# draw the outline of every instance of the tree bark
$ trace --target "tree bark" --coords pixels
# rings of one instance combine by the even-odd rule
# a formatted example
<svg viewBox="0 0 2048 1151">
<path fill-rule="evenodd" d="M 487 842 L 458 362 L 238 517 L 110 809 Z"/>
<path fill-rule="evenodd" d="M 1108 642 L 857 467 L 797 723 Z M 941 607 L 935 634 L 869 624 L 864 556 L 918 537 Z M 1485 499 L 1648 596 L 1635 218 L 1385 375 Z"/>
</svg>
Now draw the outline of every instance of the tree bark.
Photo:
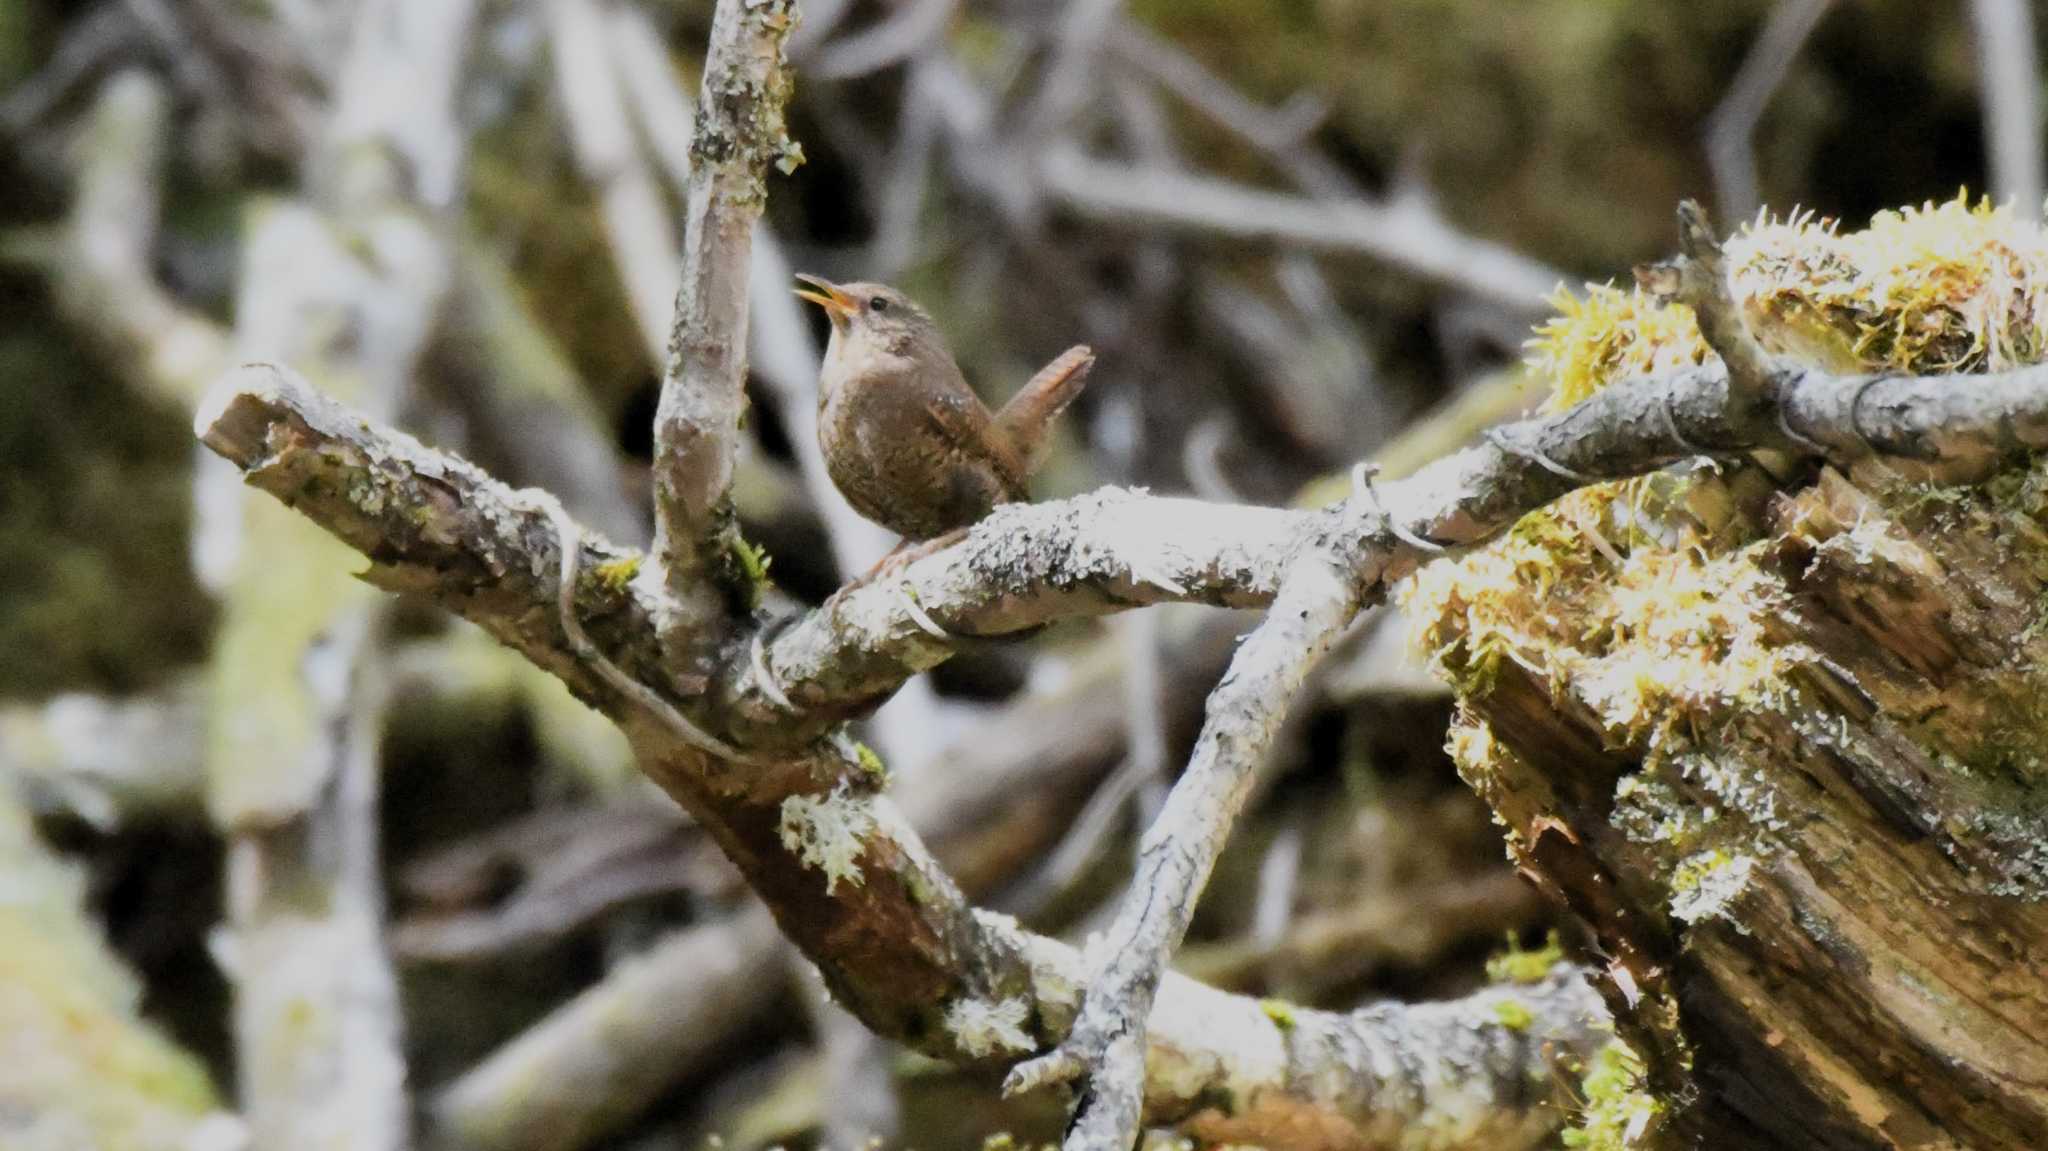
<svg viewBox="0 0 2048 1151">
<path fill-rule="evenodd" d="M 1672 1104 L 1666 1135 L 1714 1148 L 2037 1147 L 2048 1116 L 2048 812 L 2042 801 L 2046 563 L 2041 465 L 2026 465 L 1969 488 L 1914 484 L 1870 461 L 1758 510 L 1763 530 L 1741 548 L 1709 544 L 1694 568 L 1655 545 L 1630 553 L 1618 573 L 1597 555 L 1558 554 L 1542 594 L 1555 619 L 1510 642 L 1434 610 L 1434 639 L 1463 689 L 1452 744 L 1463 773 L 1507 824 L 1513 858 L 1582 920 L 1612 964 L 1602 985 L 1622 1035 L 1646 1058 L 1652 1090 Z M 1478 604 L 1482 620 L 1502 569 L 1476 559 L 1417 595 L 1427 609 Z M 1533 550 L 1510 555 L 1511 540 L 1492 555 L 1522 561 L 1516 578 L 1534 588 Z M 1698 490 L 1742 499 L 1738 472 Z M 1661 581 L 1656 597 L 1632 609 L 1627 596 Z"/>
</svg>

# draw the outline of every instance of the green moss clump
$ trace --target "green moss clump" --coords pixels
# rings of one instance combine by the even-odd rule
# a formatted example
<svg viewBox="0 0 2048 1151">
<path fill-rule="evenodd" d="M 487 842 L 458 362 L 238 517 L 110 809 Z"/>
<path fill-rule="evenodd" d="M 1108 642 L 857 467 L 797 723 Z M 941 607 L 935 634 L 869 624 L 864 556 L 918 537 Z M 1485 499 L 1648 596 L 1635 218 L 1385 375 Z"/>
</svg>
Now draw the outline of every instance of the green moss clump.
<svg viewBox="0 0 2048 1151">
<path fill-rule="evenodd" d="M 1260 1000 L 1259 1006 L 1263 1014 L 1284 1033 L 1293 1030 L 1297 1023 L 1294 1006 L 1284 1001 L 1269 998 Z"/>
<path fill-rule="evenodd" d="M 1595 1056 L 1582 1081 L 1583 1108 L 1578 1122 L 1561 1133 L 1562 1146 L 1587 1151 L 1620 1151 L 1643 1146 L 1642 1140 L 1666 1113 L 1666 1105 L 1644 1090 L 1645 1076 L 1642 1060 L 1618 1038 L 1607 1043 Z"/>
<path fill-rule="evenodd" d="M 889 781 L 889 774 L 885 763 L 875 751 L 863 742 L 855 741 L 853 747 L 857 767 L 863 776 L 878 790 L 886 788 Z"/>
<path fill-rule="evenodd" d="M 1494 1019 L 1502 1026 L 1513 1031 L 1525 1031 L 1534 1023 L 1534 1015 L 1527 1006 L 1514 999 L 1500 999 L 1493 1004 Z"/>
<path fill-rule="evenodd" d="M 728 584 L 739 592 L 742 605 L 748 612 L 758 607 L 769 584 L 768 574 L 773 560 L 764 549 L 747 541 L 735 524 L 729 534 L 729 543 L 726 554 L 733 568 Z"/>
<path fill-rule="evenodd" d="M 1507 938 L 1507 950 L 1488 959 L 1486 965 L 1487 977 L 1494 983 L 1532 984 L 1542 981 L 1563 957 L 1562 948 L 1557 934 L 1555 930 L 1549 932 L 1542 947 L 1531 950 L 1524 950 L 1511 932 Z"/>
<path fill-rule="evenodd" d="M 599 565 L 593 569 L 593 573 L 604 587 L 612 594 L 622 594 L 641 570 L 642 558 L 638 555 L 631 555 Z"/>
</svg>

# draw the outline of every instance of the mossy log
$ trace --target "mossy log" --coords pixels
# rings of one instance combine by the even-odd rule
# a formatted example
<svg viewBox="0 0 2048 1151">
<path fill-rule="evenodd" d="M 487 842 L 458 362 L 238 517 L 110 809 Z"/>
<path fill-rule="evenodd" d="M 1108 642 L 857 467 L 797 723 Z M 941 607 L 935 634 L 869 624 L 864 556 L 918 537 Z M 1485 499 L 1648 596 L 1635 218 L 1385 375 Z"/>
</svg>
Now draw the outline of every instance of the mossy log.
<svg viewBox="0 0 2048 1151">
<path fill-rule="evenodd" d="M 1610 970 L 1603 986 L 1623 1038 L 1641 1054 L 1640 1081 L 1583 1101 L 1586 1145 L 1742 1148 L 2037 1148 L 2048 1118 L 2048 680 L 2040 668 L 2048 650 L 2048 465 L 2037 461 L 1964 488 L 1913 483 L 1872 463 L 1779 497 L 1755 469 L 1590 489 L 1530 518 L 1494 547 L 1423 574 L 1411 601 L 1461 693 L 1451 744 L 1462 772 L 1506 825 L 1512 859 L 1581 920 Z"/>
</svg>

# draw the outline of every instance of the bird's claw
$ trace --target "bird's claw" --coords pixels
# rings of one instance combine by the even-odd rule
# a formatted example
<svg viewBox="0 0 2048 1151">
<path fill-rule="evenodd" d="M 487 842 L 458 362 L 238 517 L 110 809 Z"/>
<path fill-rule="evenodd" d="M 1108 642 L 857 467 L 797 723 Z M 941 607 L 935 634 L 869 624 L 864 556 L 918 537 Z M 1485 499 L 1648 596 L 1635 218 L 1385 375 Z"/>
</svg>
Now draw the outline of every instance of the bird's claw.
<svg viewBox="0 0 2048 1151">
<path fill-rule="evenodd" d="M 1016 1097 L 1050 1087 L 1068 1084 L 1086 1074 L 1090 1062 L 1069 1043 L 1064 1043 L 1051 1052 L 1016 1065 L 1007 1075 L 1002 1085 L 1003 1094 L 1007 1097 Z"/>
</svg>

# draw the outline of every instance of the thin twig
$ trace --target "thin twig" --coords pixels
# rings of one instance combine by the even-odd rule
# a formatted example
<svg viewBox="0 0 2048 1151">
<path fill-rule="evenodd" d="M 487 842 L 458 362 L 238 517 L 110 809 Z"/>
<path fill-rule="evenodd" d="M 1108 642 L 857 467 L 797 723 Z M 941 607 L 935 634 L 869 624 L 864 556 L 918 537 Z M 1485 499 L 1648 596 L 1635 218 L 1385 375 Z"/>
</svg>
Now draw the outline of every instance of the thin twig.
<svg viewBox="0 0 2048 1151">
<path fill-rule="evenodd" d="M 1150 1016 L 1166 959 L 1178 945 L 1192 917 L 1195 904 L 1276 731 L 1308 670 L 1360 608 L 1362 582 L 1347 576 L 1348 560 L 1312 547 L 1295 560 L 1267 618 L 1240 649 L 1208 705 L 1206 722 L 1188 767 L 1143 838 L 1132 888 L 1101 946 L 1076 1025 L 1053 1053 L 1016 1066 L 1005 1081 L 1005 1092 L 1014 1093 L 1084 1077 L 1087 1084 L 1063 1145 L 1065 1151 L 1127 1151 L 1138 1134 L 1145 1082 L 1146 1020 Z"/>
<path fill-rule="evenodd" d="M 615 67 L 607 36 L 606 17 L 595 0 L 548 0 L 546 8 L 552 48 L 555 85 L 578 169 L 597 192 L 608 243 L 652 362 L 664 360 L 680 279 L 675 258 L 679 246 L 668 209 L 634 139 L 619 83 L 631 71 Z M 687 150 L 687 117 L 683 145 Z"/>
<path fill-rule="evenodd" d="M 1753 140 L 1761 117 L 1784 82 L 1801 49 L 1830 8 L 1834 0 L 1779 0 L 1723 97 L 1707 119 L 1704 136 L 1708 161 L 1715 180 L 1717 205 L 1723 218 L 1741 220 L 1756 213 L 1760 204 Z"/>
<path fill-rule="evenodd" d="M 494 1053 L 433 1096 L 430 1111 L 442 1136 L 452 1145 L 503 1151 L 527 1151 L 586 1146 L 632 1119 L 682 1077 L 707 1066 L 718 1050 L 716 1041 L 767 1015 L 783 991 L 776 980 L 761 974 L 775 969 L 783 945 L 767 914 L 757 907 L 724 920 L 678 932 L 623 964 L 612 975 Z M 623 1018 L 641 1025 L 619 1026 Z"/>
<path fill-rule="evenodd" d="M 1303 191 L 1320 199 L 1360 198 L 1362 190 L 1342 169 L 1305 144 L 1323 110 L 1312 107 L 1312 115 L 1303 115 L 1299 109 L 1268 109 L 1250 100 L 1178 46 L 1128 19 L 1116 21 L 1109 30 L 1109 50 L 1195 109 L 1266 156 Z"/>
<path fill-rule="evenodd" d="M 910 0 L 882 22 L 824 45 L 805 65 L 805 76 L 819 80 L 844 80 L 869 75 L 915 57 L 943 35 L 961 0 Z"/>
<path fill-rule="evenodd" d="M 1311 250 L 1362 255 L 1391 264 L 1425 280 L 1469 292 L 1523 314 L 1534 314 L 1564 275 L 1511 250 L 1461 234 L 1424 209 L 1386 207 L 1362 201 L 1318 202 L 1181 172 L 1146 169 L 1089 158 L 1068 145 L 1049 148 L 1038 169 L 1047 192 L 1070 211 L 1099 221 L 1167 228 L 1232 240 L 1279 243 Z"/>
</svg>

